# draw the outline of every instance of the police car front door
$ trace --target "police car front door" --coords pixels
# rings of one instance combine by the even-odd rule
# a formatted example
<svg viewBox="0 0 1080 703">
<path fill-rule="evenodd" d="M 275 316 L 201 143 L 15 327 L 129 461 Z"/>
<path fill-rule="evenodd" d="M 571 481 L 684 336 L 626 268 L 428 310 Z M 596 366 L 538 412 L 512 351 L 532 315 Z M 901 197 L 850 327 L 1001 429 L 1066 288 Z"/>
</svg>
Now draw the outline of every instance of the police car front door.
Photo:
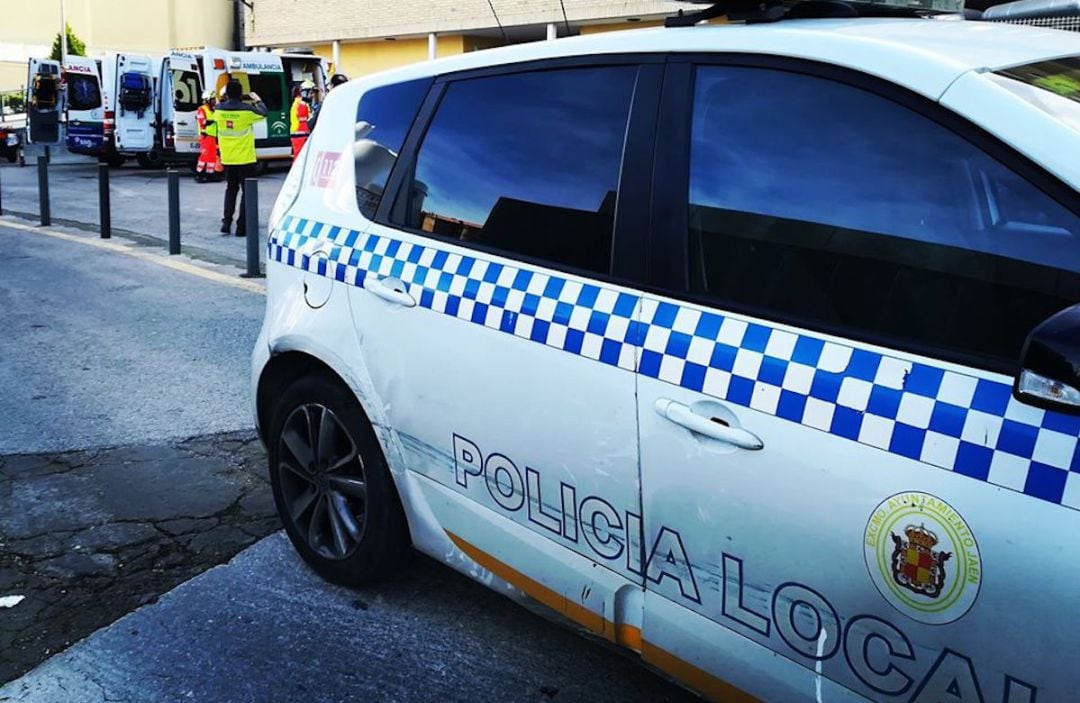
<svg viewBox="0 0 1080 703">
<path fill-rule="evenodd" d="M 1080 675 L 1070 661 L 1080 636 L 1061 614 L 1075 612 L 1080 565 L 1072 537 L 1080 527 L 1080 489 L 1074 469 L 1080 421 L 1020 404 L 1011 395 L 1012 378 L 997 372 L 1017 356 L 1026 331 L 1080 297 L 1080 220 L 1001 164 L 927 118 L 870 92 L 808 75 L 745 67 L 702 66 L 695 73 L 689 148 L 689 207 L 673 221 L 687 244 L 669 246 L 689 267 L 687 290 L 645 298 L 638 393 L 646 557 L 645 657 L 663 668 L 696 672 L 697 686 L 722 698 L 737 689 L 763 700 L 1002 701 L 1009 703 L 1073 699 Z M 973 213 L 992 196 L 1009 227 L 982 232 Z M 861 133 L 883 123 L 895 125 L 899 139 Z M 909 353 L 900 347 L 936 348 L 935 355 Z M 897 341 L 889 346 L 864 341 L 874 336 Z M 964 354 L 980 363 L 949 362 Z M 967 188 L 979 198 L 956 199 Z M 844 337 L 823 331 L 849 327 Z"/>
<path fill-rule="evenodd" d="M 357 266 L 364 271 L 363 289 L 352 288 L 352 307 L 376 391 L 400 445 L 405 465 L 416 475 L 436 518 L 457 545 L 478 563 L 598 633 L 635 646 L 641 609 L 640 515 L 631 320 L 638 298 L 633 292 L 586 273 L 606 274 L 610 265 L 615 201 L 626 127 L 638 70 L 636 64 L 509 74 L 449 82 L 417 152 L 414 176 L 396 226 L 373 225 L 358 244 Z M 370 156 L 397 151 L 382 137 L 378 90 L 361 99 L 357 122 L 366 126 L 360 151 Z M 358 163 L 358 190 L 363 201 L 376 195 L 367 166 Z M 551 129 L 552 124 L 577 125 L 576 129 Z"/>
</svg>

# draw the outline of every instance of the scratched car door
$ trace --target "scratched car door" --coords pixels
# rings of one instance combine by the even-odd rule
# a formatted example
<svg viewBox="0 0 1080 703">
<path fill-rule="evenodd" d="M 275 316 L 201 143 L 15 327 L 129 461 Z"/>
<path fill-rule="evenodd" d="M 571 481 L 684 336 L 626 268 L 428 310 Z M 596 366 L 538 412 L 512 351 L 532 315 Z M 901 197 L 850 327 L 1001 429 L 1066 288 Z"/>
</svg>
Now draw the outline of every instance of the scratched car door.
<svg viewBox="0 0 1080 703">
<path fill-rule="evenodd" d="M 647 573 L 644 656 L 722 699 L 746 694 L 762 700 L 1003 701 L 1073 701 L 1080 679 L 1073 657 L 1080 638 L 1069 614 L 1075 613 L 1080 493 L 1076 472 L 1077 418 L 1025 406 L 1011 396 L 1012 374 L 1026 334 L 1048 316 L 1080 300 L 1080 218 L 1033 186 L 1031 164 L 1003 162 L 937 121 L 922 102 L 857 75 L 830 73 L 828 78 L 774 68 L 673 63 L 665 87 L 683 85 L 692 116 L 668 110 L 669 120 L 689 120 L 685 141 L 672 140 L 657 169 L 690 174 L 663 253 L 681 260 L 688 276 L 667 295 L 645 296 L 638 392 Z"/>
<path fill-rule="evenodd" d="M 503 70 L 492 75 L 436 81 L 439 103 L 415 152 L 415 162 L 388 221 L 374 223 L 355 244 L 362 287 L 350 289 L 353 314 L 364 333 L 365 362 L 407 467 L 445 533 L 471 560 L 604 636 L 633 645 L 638 631 L 641 602 L 640 576 L 640 521 L 633 339 L 629 325 L 639 297 L 632 289 L 611 283 L 612 240 L 623 146 L 640 67 L 627 63 L 540 71 Z M 361 203 L 373 201 L 380 162 L 392 163 L 395 155 L 378 144 L 380 116 L 373 112 L 378 89 L 361 99 L 357 121 L 358 149 L 366 161 L 356 180 Z"/>
</svg>

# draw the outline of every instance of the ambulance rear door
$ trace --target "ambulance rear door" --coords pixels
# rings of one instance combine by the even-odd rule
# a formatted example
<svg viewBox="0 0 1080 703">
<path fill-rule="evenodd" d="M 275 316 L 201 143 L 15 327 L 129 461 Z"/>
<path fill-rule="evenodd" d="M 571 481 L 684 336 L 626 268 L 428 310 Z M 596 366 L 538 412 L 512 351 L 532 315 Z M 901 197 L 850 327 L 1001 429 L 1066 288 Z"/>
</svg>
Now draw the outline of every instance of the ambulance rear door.
<svg viewBox="0 0 1080 703">
<path fill-rule="evenodd" d="M 173 53 L 167 57 L 162 71 L 163 99 L 163 142 L 167 150 L 172 150 L 179 154 L 197 154 L 199 150 L 199 132 L 196 117 L 196 113 L 201 103 L 202 82 L 196 57 L 189 54 Z M 165 121 L 165 106 L 168 106 L 170 119 Z"/>
<path fill-rule="evenodd" d="M 61 87 L 61 67 L 59 62 L 46 59 L 30 59 L 28 63 L 28 73 L 26 94 L 27 118 L 27 143 L 57 145 L 61 141 L 60 121 L 63 99 Z"/>
<path fill-rule="evenodd" d="M 66 90 L 67 123 L 66 144 L 70 152 L 95 156 L 102 153 L 104 140 L 104 105 L 98 60 L 80 56 L 66 56 L 63 67 Z"/>
<path fill-rule="evenodd" d="M 113 91 L 115 102 L 115 139 L 117 151 L 124 153 L 139 153 L 148 152 L 154 147 L 154 127 L 155 117 L 153 79 L 154 75 L 153 62 L 149 55 L 117 54 L 115 58 L 115 85 Z"/>
</svg>

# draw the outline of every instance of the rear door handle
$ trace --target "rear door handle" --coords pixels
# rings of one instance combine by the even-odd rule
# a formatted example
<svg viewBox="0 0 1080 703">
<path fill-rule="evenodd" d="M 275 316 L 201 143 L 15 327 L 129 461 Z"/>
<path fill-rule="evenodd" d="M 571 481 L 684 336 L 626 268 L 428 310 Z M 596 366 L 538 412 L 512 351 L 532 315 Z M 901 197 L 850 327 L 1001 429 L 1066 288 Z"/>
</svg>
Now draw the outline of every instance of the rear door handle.
<svg viewBox="0 0 1080 703">
<path fill-rule="evenodd" d="M 407 291 L 404 283 L 396 278 L 389 277 L 380 279 L 373 278 L 364 281 L 364 287 L 377 297 L 391 303 L 411 308 L 416 306 L 416 301 Z"/>
<path fill-rule="evenodd" d="M 761 450 L 764 445 L 761 439 L 752 433 L 744 429 L 730 426 L 727 422 L 717 418 L 706 418 L 694 412 L 690 407 L 672 400 L 661 398 L 656 401 L 655 406 L 656 412 L 666 419 L 689 430 L 694 433 L 709 437 L 743 449 L 752 450 Z"/>
</svg>

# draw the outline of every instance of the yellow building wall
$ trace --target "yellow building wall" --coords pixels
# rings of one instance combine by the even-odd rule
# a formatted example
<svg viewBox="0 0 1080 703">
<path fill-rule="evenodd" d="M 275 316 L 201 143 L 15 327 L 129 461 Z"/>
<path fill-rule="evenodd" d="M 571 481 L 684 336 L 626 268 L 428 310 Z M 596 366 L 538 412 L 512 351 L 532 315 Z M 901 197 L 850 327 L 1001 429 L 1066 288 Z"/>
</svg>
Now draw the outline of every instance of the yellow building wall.
<svg viewBox="0 0 1080 703">
<path fill-rule="evenodd" d="M 377 40 L 363 42 L 345 43 L 340 44 L 340 65 L 333 69 L 353 78 L 418 62 L 428 60 L 428 41 L 426 37 L 400 38 L 393 41 Z M 460 35 L 439 35 L 437 39 L 437 56 L 441 57 L 459 54 L 467 50 L 466 38 Z M 332 62 L 333 52 L 332 44 L 318 44 L 311 47 L 316 54 Z"/>
<path fill-rule="evenodd" d="M 656 20 L 654 21 L 628 22 L 623 22 L 605 23 L 581 26 L 580 31 L 580 35 L 586 35 L 597 34 L 606 32 L 627 30 L 648 27 L 656 27 L 663 26 L 663 20 Z"/>
<path fill-rule="evenodd" d="M 227 0 L 64 0 L 65 20 L 76 36 L 86 44 L 88 55 L 93 56 L 114 51 L 162 54 L 174 48 L 192 48 L 206 46 L 231 47 L 233 31 L 233 3 Z M 3 19 L 0 23 L 0 90 L 21 87 L 26 81 L 26 60 L 31 57 L 45 57 L 49 52 L 54 38 L 60 30 L 60 2 L 54 1 L 12 1 L 3 3 Z"/>
</svg>

